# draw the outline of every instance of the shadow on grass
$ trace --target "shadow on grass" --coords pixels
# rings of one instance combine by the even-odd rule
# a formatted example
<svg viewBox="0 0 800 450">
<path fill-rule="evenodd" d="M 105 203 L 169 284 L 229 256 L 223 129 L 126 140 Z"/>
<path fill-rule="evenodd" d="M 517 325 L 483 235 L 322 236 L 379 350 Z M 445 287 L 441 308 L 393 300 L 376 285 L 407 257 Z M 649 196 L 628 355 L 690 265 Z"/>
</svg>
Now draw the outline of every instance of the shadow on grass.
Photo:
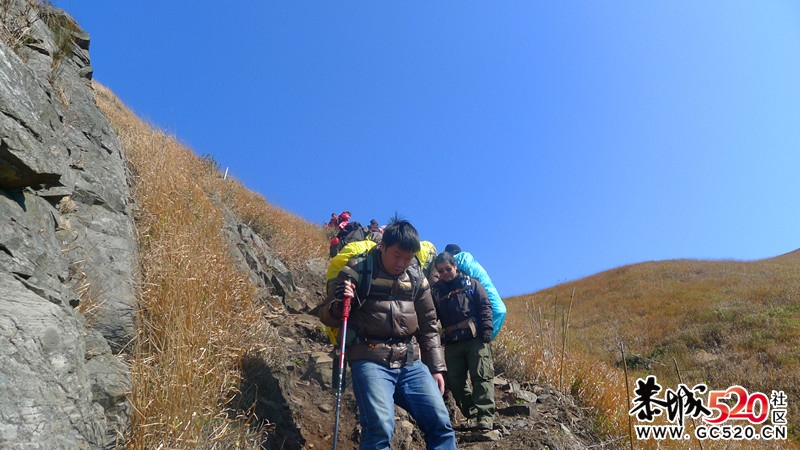
<svg viewBox="0 0 800 450">
<path fill-rule="evenodd" d="M 240 388 L 241 394 L 238 404 L 240 409 L 248 411 L 256 418 L 254 425 L 268 431 L 268 438 L 262 448 L 266 450 L 300 450 L 305 443 L 300 430 L 295 422 L 287 400 L 284 395 L 280 381 L 274 375 L 264 360 L 253 357 L 246 357 L 242 363 L 242 380 Z"/>
</svg>

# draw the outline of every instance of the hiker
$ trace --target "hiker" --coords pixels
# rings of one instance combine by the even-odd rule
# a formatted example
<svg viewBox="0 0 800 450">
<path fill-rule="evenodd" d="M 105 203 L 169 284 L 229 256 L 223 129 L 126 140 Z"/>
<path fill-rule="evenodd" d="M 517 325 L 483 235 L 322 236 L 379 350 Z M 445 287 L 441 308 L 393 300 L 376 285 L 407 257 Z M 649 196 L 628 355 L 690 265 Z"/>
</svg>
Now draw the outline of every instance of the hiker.
<svg viewBox="0 0 800 450">
<path fill-rule="evenodd" d="M 462 252 L 461 248 L 456 244 L 446 244 L 444 251 L 454 256 Z M 431 271 L 429 278 L 429 282 L 433 285 L 439 280 L 439 274 L 435 269 Z M 435 260 L 435 255 L 434 258 Z"/>
<path fill-rule="evenodd" d="M 491 279 L 486 271 L 473 257 L 471 253 L 462 251 L 460 247 L 456 244 L 449 244 L 445 247 L 445 251 L 453 255 L 459 270 L 463 272 L 470 277 L 477 278 L 487 293 L 492 307 L 493 325 L 492 340 L 494 340 L 501 330 L 507 313 L 507 309 Z M 438 278 L 436 271 L 432 271 L 429 281 L 433 285 Z"/>
<path fill-rule="evenodd" d="M 349 222 L 351 217 L 351 213 L 348 211 L 343 211 L 337 218 L 337 225 L 340 230 L 344 228 Z"/>
<path fill-rule="evenodd" d="M 338 231 L 337 235 L 332 238 L 330 242 L 330 247 L 329 254 L 330 258 L 335 257 L 341 249 L 349 243 L 364 240 L 366 237 L 364 231 L 364 229 L 358 221 L 349 221 Z"/>
<path fill-rule="evenodd" d="M 378 244 L 380 243 L 383 236 L 383 229 L 379 225 L 376 219 L 371 219 L 369 226 L 365 230 L 366 238 Z"/>
<path fill-rule="evenodd" d="M 491 304 L 486 291 L 477 278 L 471 277 L 460 271 L 453 255 L 445 251 L 437 256 L 434 263 L 439 279 L 431 288 L 436 312 L 442 327 L 442 341 L 445 348 L 445 359 L 447 367 L 447 385 L 463 415 L 467 418 L 467 427 L 487 431 L 493 429 L 495 408 L 494 393 L 494 370 L 490 346 L 493 328 Z M 471 388 L 467 382 L 468 376 L 471 382 Z"/>
<path fill-rule="evenodd" d="M 326 225 L 326 227 L 331 228 L 337 228 L 338 226 L 338 217 L 335 212 L 331 213 L 331 217 L 329 221 Z"/>
<path fill-rule="evenodd" d="M 385 228 L 382 240 L 364 255 L 350 259 L 337 275 L 329 295 L 320 309 L 320 320 L 328 327 L 341 327 L 344 297 L 352 297 L 347 333 L 346 358 L 350 365 L 352 384 L 358 408 L 361 428 L 360 449 L 389 449 L 395 425 L 394 411 L 395 403 L 413 416 L 423 433 L 428 449 L 456 449 L 455 434 L 443 399 L 445 363 L 437 327 L 436 313 L 430 293 L 430 287 L 415 261 L 415 253 L 421 248 L 418 233 L 410 222 L 395 217 Z"/>
</svg>

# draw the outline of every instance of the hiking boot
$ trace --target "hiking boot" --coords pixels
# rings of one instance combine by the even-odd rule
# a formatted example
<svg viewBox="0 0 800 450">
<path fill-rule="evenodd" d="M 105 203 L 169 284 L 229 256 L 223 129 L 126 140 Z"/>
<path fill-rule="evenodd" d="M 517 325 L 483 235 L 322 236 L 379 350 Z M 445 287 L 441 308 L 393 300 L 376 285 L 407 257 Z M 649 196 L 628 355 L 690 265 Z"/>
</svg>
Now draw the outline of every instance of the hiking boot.
<svg viewBox="0 0 800 450">
<path fill-rule="evenodd" d="M 489 431 L 493 429 L 493 423 L 491 419 L 485 418 L 484 419 L 480 419 L 476 428 L 480 431 Z"/>
<path fill-rule="evenodd" d="M 457 430 L 462 431 L 466 431 L 474 429 L 477 425 L 477 419 L 473 418 L 470 418 L 465 421 L 460 423 L 458 426 L 454 427 Z"/>
</svg>

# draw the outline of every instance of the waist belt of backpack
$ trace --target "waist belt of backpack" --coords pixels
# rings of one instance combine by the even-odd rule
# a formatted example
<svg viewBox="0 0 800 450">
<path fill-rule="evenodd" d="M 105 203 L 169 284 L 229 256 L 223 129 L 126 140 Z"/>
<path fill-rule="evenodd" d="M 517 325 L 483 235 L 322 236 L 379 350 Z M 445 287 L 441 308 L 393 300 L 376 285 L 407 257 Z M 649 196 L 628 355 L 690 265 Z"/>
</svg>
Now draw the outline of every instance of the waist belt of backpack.
<svg viewBox="0 0 800 450">
<path fill-rule="evenodd" d="M 411 336 L 403 337 L 392 337 L 388 338 L 384 337 L 369 337 L 371 336 L 364 337 L 358 336 L 356 342 L 356 343 L 371 344 L 380 344 L 393 345 L 403 343 L 409 343 L 412 338 Z"/>
<path fill-rule="evenodd" d="M 477 336 L 477 332 L 475 324 L 473 318 L 469 318 L 454 325 L 450 326 L 444 328 L 445 335 L 449 334 L 460 329 L 468 328 L 471 330 L 473 337 Z"/>
<path fill-rule="evenodd" d="M 405 343 L 407 347 L 406 365 L 413 365 L 414 359 L 414 348 L 411 335 L 406 337 L 378 338 L 366 337 L 368 338 L 357 337 L 354 343 L 361 344 L 365 344 L 371 347 L 382 344 L 384 345 L 391 346 L 397 344 Z"/>
</svg>

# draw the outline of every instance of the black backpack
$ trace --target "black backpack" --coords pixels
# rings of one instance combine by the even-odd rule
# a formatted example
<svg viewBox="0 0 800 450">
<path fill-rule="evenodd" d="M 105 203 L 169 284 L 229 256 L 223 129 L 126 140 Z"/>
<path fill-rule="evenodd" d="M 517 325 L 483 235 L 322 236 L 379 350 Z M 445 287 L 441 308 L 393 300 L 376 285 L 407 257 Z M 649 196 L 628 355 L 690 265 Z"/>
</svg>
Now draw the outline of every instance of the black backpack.
<svg viewBox="0 0 800 450">
<path fill-rule="evenodd" d="M 355 221 L 351 221 L 337 233 L 338 242 L 335 244 L 330 246 L 330 258 L 334 257 L 346 245 L 352 242 L 364 240 L 366 237 L 364 230 L 360 223 Z"/>
</svg>

